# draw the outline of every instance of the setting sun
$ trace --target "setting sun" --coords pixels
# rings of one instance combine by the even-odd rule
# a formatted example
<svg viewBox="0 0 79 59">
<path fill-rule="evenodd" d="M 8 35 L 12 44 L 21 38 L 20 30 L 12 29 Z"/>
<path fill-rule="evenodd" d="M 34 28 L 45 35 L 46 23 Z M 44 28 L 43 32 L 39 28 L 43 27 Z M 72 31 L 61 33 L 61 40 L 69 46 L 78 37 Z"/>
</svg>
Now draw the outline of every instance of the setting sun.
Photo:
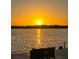
<svg viewBox="0 0 79 59">
<path fill-rule="evenodd" d="M 40 19 L 36 20 L 36 25 L 42 25 L 42 21 L 43 20 Z"/>
<path fill-rule="evenodd" d="M 67 6 L 68 8 L 67 0 L 54 0 L 56 1 L 52 0 L 29 0 L 31 1 L 27 0 L 21 0 L 19 3 L 19 0 L 18 1 L 16 0 L 12 0 L 12 4 L 11 15 L 12 13 L 11 22 L 11 26 L 28 26 L 32 25 L 30 26 L 37 25 L 63 25 L 61 26 L 66 25 L 68 25 L 68 17 L 67 12 L 68 14 L 68 10 Z"/>
</svg>

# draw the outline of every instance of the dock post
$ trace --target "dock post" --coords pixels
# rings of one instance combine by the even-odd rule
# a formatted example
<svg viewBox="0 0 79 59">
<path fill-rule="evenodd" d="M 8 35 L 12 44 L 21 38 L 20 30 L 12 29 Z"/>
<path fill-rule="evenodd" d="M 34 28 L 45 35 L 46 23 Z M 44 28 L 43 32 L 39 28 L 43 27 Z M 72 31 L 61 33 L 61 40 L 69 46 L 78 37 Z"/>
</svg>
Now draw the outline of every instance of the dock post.
<svg viewBox="0 0 79 59">
<path fill-rule="evenodd" d="M 67 42 L 64 42 L 64 49 L 65 47 L 65 43 Z"/>
</svg>

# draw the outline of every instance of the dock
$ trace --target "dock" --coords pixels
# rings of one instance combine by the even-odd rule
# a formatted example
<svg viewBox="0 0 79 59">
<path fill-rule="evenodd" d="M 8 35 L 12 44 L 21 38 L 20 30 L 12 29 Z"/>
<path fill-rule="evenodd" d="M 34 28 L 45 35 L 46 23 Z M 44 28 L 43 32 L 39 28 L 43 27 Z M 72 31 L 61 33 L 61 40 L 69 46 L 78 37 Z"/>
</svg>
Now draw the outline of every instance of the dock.
<svg viewBox="0 0 79 59">
<path fill-rule="evenodd" d="M 56 49 L 55 54 L 55 59 L 68 59 L 68 48 L 65 48 L 61 49 Z M 11 59 L 30 59 L 30 54 L 24 53 L 20 53 L 22 54 L 11 54 Z M 49 58 L 52 59 L 54 58 Z"/>
</svg>

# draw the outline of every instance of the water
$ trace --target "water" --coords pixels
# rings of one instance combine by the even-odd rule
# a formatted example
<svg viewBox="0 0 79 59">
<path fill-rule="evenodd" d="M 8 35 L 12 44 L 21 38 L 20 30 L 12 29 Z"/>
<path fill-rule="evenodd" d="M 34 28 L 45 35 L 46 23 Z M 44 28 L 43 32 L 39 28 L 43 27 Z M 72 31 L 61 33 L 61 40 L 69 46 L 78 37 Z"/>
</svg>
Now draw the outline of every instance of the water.
<svg viewBox="0 0 79 59">
<path fill-rule="evenodd" d="M 30 53 L 28 52 L 32 49 L 30 48 L 41 48 L 54 47 L 58 48 L 60 45 L 64 46 L 64 43 L 62 42 L 68 42 L 68 29 L 12 29 L 11 34 L 12 35 L 11 40 L 12 44 L 11 42 L 12 46 L 11 45 L 12 53 L 12 54 L 17 53 Z M 67 49 L 67 45 L 66 43 L 66 47 Z"/>
</svg>

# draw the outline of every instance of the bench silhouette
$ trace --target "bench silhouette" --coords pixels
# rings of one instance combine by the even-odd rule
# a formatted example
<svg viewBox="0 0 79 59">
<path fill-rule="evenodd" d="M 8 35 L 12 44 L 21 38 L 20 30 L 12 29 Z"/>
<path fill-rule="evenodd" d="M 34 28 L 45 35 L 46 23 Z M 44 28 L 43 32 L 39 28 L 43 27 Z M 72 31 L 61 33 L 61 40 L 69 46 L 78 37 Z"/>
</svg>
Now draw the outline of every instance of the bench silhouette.
<svg viewBox="0 0 79 59">
<path fill-rule="evenodd" d="M 32 49 L 30 52 L 30 59 L 46 59 L 44 58 L 49 59 L 51 58 L 51 57 L 55 59 L 55 47 L 51 47 L 53 48 L 46 48 L 36 49 Z"/>
</svg>

